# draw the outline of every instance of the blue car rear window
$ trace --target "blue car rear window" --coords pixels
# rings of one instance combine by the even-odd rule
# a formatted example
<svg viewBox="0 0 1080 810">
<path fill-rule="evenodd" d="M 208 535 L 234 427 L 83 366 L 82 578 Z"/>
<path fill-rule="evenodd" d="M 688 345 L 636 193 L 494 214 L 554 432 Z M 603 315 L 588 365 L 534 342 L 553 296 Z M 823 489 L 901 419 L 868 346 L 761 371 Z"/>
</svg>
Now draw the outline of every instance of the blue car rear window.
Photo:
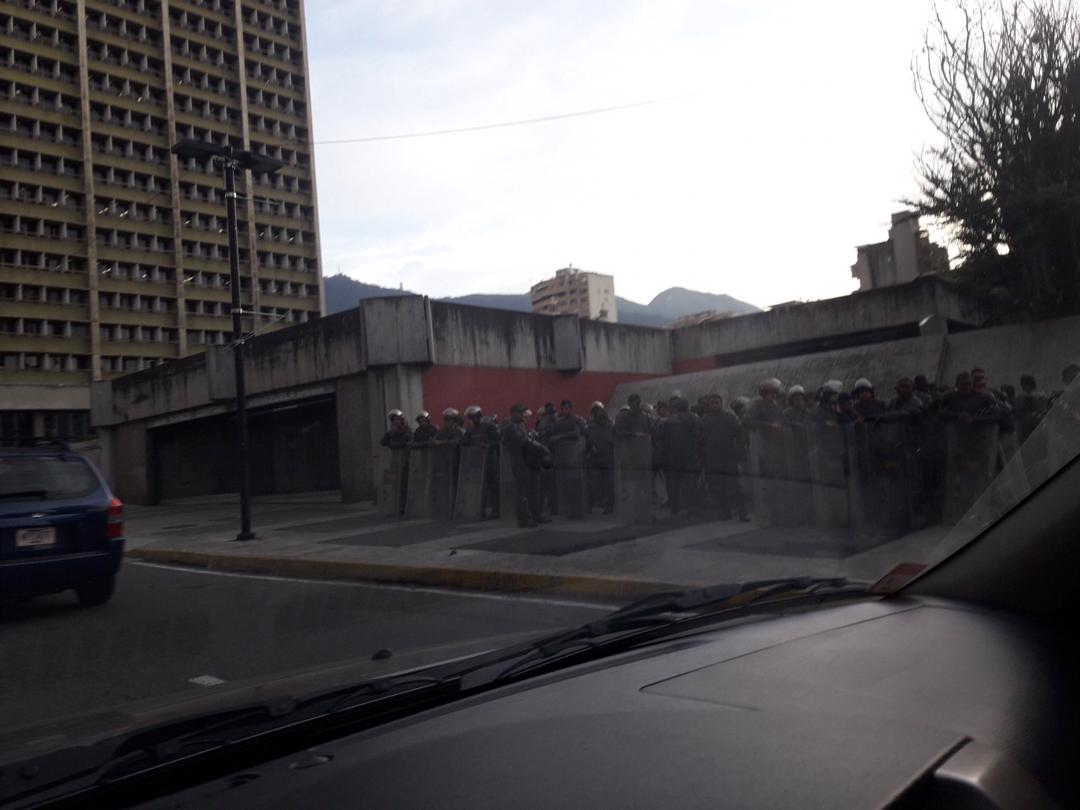
<svg viewBox="0 0 1080 810">
<path fill-rule="evenodd" d="M 11 499 L 21 497 L 28 499 L 40 498 L 55 499 L 78 497 L 92 493 L 100 484 L 87 463 L 77 457 L 45 456 L 0 456 L 0 499 Z"/>
</svg>

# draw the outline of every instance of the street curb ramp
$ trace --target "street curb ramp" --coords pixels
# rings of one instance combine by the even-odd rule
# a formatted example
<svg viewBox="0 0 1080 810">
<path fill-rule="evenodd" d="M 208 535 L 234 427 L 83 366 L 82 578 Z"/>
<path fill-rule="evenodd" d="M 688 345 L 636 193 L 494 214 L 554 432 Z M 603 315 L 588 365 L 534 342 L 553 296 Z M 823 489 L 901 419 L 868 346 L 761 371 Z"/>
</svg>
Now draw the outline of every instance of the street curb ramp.
<svg viewBox="0 0 1080 810">
<path fill-rule="evenodd" d="M 249 573 L 284 577 L 369 582 L 382 584 L 411 585 L 506 593 L 537 593 L 600 597 L 627 601 L 660 592 L 683 589 L 688 586 L 658 581 L 585 576 L 428 566 L 412 566 L 353 561 L 338 561 L 193 551 L 189 550 L 145 547 L 128 551 L 125 556 L 130 559 L 228 572 Z"/>
</svg>

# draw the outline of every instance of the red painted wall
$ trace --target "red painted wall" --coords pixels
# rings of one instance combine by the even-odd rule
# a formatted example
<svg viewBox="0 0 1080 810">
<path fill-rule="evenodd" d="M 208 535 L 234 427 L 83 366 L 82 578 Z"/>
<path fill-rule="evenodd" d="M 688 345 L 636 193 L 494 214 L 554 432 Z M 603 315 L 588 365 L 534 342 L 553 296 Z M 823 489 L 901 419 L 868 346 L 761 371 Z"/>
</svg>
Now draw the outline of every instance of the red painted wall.
<svg viewBox="0 0 1080 810">
<path fill-rule="evenodd" d="M 424 371 L 422 381 L 424 396 L 424 408 L 437 418 L 446 407 L 453 407 L 463 412 L 469 405 L 480 405 L 485 414 L 498 413 L 501 419 L 508 418 L 510 404 L 520 402 L 536 413 L 538 407 L 549 400 L 557 405 L 563 399 L 572 399 L 576 413 L 587 415 L 589 406 L 595 399 L 607 403 L 616 387 L 622 383 L 654 378 L 655 374 L 612 372 L 589 372 L 567 373 L 551 370 L 450 366 L 433 366 Z"/>
<path fill-rule="evenodd" d="M 704 357 L 673 361 L 672 375 L 676 375 L 714 369 L 717 367 L 715 356 L 708 356 Z"/>
</svg>

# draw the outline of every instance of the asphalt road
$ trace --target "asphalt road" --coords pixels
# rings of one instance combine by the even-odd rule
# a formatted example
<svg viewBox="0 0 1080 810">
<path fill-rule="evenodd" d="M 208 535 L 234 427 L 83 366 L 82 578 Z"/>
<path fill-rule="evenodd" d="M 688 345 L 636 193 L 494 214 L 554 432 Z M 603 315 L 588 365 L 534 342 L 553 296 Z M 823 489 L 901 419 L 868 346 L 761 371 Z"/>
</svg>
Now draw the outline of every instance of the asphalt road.
<svg viewBox="0 0 1080 810">
<path fill-rule="evenodd" d="M 498 635 L 576 625 L 596 618 L 607 608 L 569 601 L 354 584 L 258 577 L 154 566 L 128 561 L 123 565 L 114 598 L 105 606 L 81 609 L 70 592 L 0 609 L 0 728 L 11 728 L 142 699 L 207 689 L 220 680 L 227 682 L 369 657 L 380 648 L 402 651 Z"/>
</svg>

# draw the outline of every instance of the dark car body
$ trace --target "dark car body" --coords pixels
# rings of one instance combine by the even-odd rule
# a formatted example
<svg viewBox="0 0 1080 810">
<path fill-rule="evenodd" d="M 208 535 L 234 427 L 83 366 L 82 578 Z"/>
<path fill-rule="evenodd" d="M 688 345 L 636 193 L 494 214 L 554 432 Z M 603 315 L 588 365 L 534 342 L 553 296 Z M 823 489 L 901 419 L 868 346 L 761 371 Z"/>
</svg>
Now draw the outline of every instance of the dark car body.
<svg viewBox="0 0 1080 810">
<path fill-rule="evenodd" d="M 0 448 L 0 597 L 29 596 L 75 589 L 82 603 L 97 604 L 108 600 L 123 554 L 121 506 L 94 464 L 60 444 L 25 448 Z"/>
</svg>

